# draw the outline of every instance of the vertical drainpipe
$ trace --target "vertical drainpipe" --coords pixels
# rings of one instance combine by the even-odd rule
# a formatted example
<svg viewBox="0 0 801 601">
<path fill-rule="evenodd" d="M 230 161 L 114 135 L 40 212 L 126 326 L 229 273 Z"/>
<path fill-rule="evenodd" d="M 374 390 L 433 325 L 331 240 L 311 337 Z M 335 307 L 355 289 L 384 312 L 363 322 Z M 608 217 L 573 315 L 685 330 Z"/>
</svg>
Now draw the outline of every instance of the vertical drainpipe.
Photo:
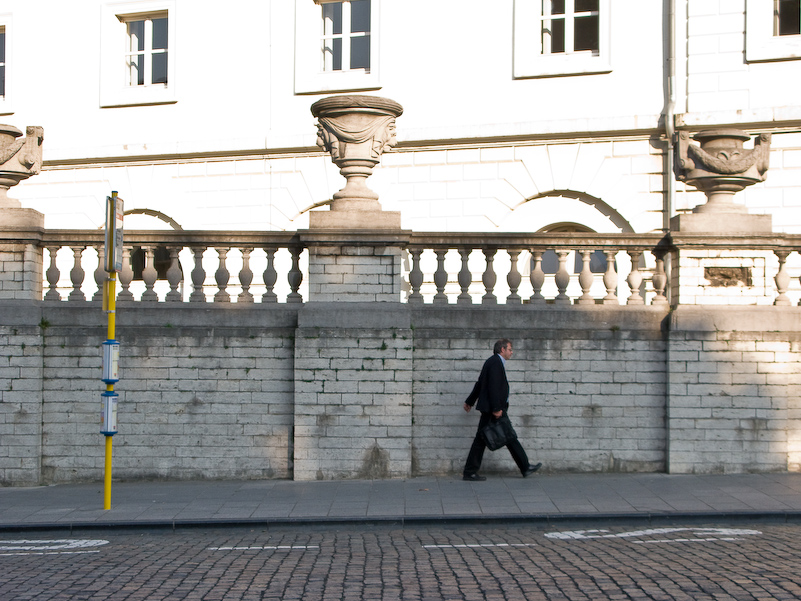
<svg viewBox="0 0 801 601">
<path fill-rule="evenodd" d="M 667 47 L 667 66 L 666 73 L 667 101 L 664 118 L 667 142 L 667 154 L 665 162 L 665 184 L 666 196 L 663 209 L 663 232 L 669 232 L 671 218 L 674 210 L 675 188 L 675 182 L 673 174 L 674 166 L 675 107 L 676 103 L 675 81 L 676 75 L 675 59 L 676 51 L 675 41 L 676 33 L 675 0 L 668 0 L 667 31 L 668 42 Z"/>
</svg>

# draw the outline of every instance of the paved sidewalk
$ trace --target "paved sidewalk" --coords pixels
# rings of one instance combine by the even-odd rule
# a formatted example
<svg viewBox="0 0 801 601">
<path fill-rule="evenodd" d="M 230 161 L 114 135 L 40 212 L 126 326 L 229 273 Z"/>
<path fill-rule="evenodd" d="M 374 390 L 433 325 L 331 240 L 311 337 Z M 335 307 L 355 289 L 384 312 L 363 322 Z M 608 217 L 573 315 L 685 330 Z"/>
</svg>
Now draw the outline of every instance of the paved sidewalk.
<svg viewBox="0 0 801 601">
<path fill-rule="evenodd" d="M 731 475 L 601 474 L 538 474 L 529 478 L 490 476 L 486 482 L 470 483 L 455 477 L 425 477 L 402 480 L 296 482 L 283 480 L 249 481 L 172 481 L 112 483 L 112 509 L 103 511 L 103 483 L 0 488 L 0 530 L 64 528 L 254 524 L 296 524 L 350 522 L 406 522 L 521 519 L 541 521 L 631 519 L 643 520 L 732 518 L 801 520 L 801 474 L 791 473 Z"/>
</svg>

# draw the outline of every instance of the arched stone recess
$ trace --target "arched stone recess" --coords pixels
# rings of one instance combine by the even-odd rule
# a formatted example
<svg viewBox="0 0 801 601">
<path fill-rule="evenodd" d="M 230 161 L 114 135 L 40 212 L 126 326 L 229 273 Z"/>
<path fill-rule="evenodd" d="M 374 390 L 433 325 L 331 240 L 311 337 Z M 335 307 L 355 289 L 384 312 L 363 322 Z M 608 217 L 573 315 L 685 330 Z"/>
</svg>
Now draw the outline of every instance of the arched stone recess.
<svg viewBox="0 0 801 601">
<path fill-rule="evenodd" d="M 589 231 L 610 233 L 614 232 L 633 233 L 635 229 L 623 215 L 601 199 L 586 193 L 573 190 L 550 190 L 526 199 L 515 206 L 499 225 L 500 231 L 523 231 L 530 232 L 553 231 L 552 225 L 562 223 L 573 223 L 582 225 Z"/>
</svg>

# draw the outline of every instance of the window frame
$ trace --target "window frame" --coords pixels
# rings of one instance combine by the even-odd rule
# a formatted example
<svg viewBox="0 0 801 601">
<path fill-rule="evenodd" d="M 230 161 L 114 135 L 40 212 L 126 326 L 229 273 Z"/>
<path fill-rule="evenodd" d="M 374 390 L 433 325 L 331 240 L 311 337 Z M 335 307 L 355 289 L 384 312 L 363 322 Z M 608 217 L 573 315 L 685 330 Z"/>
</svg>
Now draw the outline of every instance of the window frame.
<svg viewBox="0 0 801 601">
<path fill-rule="evenodd" d="M 775 0 L 746 0 L 746 62 L 763 62 L 801 59 L 801 35 L 775 35 L 774 31 L 775 23 Z"/>
<path fill-rule="evenodd" d="M 5 93 L 0 98 L 0 115 L 9 115 L 14 113 L 12 105 L 12 101 L 11 94 L 13 90 L 11 75 L 13 71 L 13 44 L 11 43 L 13 33 L 12 18 L 10 14 L 0 14 L 0 29 L 5 35 L 5 60 L 4 64 L 5 70 L 5 78 L 4 82 L 5 88 Z"/>
<path fill-rule="evenodd" d="M 379 0 L 370 0 L 370 18 L 369 69 L 362 68 L 334 70 L 325 70 L 323 48 L 324 33 L 323 28 L 323 5 L 338 2 L 350 4 L 350 0 L 295 0 L 295 94 L 302 94 L 373 90 L 380 89 L 379 70 L 379 42 L 380 4 Z M 349 49 L 343 49 L 343 59 L 349 55 Z M 343 23 L 345 13 L 351 12 L 343 7 Z M 350 40 L 352 36 L 345 37 L 343 28 L 342 38 Z"/>
<path fill-rule="evenodd" d="M 177 103 L 175 79 L 176 51 L 175 37 L 176 23 L 176 0 L 160 0 L 130 1 L 122 2 L 105 2 L 101 8 L 100 97 L 101 108 Z M 130 54 L 129 43 L 128 23 L 132 21 L 166 17 L 168 21 L 167 30 L 167 83 L 136 85 L 130 85 L 130 74 L 126 57 Z M 149 63 L 152 55 L 145 49 L 145 63 Z M 144 72 L 149 72 L 149 65 Z"/>
<path fill-rule="evenodd" d="M 598 52 L 590 51 L 567 51 L 568 36 L 566 40 L 566 51 L 557 53 L 544 53 L 540 24 L 549 17 L 543 9 L 543 0 L 514 0 L 513 35 L 513 77 L 517 79 L 604 73 L 612 72 L 610 46 L 611 2 L 607 0 L 599 0 L 598 21 Z M 566 9 L 566 17 L 574 15 L 574 11 Z M 566 23 L 566 31 L 572 31 L 572 23 Z M 574 6 L 575 0 L 565 0 Z"/>
</svg>

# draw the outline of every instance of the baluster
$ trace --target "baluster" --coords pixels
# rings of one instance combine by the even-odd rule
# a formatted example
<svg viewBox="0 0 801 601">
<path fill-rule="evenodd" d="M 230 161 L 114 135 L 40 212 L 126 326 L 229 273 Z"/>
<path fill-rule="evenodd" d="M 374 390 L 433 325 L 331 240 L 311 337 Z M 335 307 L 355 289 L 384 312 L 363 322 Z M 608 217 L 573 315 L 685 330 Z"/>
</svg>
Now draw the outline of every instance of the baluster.
<svg viewBox="0 0 801 601">
<path fill-rule="evenodd" d="M 207 302 L 203 289 L 206 277 L 206 273 L 202 264 L 205 247 L 192 247 L 194 262 L 194 267 L 191 273 L 191 277 L 193 286 L 193 290 L 189 299 L 190 302 Z"/>
<path fill-rule="evenodd" d="M 518 249 L 510 249 L 508 252 L 511 264 L 509 273 L 507 275 L 507 283 L 510 289 L 510 293 L 507 297 L 506 302 L 508 304 L 522 304 L 522 299 L 517 292 L 522 281 L 522 277 L 518 269 L 517 261 L 521 251 Z"/>
<path fill-rule="evenodd" d="M 158 294 L 153 290 L 158 277 L 157 271 L 154 265 L 154 247 L 148 246 L 142 246 L 144 257 L 144 268 L 142 272 L 142 277 L 146 288 L 142 295 L 140 300 L 144 302 L 158 302 Z"/>
<path fill-rule="evenodd" d="M 461 288 L 461 292 L 457 299 L 457 304 L 472 304 L 472 298 L 469 292 L 469 288 L 472 282 L 472 275 L 469 269 L 469 259 L 472 249 L 470 248 L 461 248 L 459 251 L 461 258 L 461 269 L 458 275 L 458 282 Z"/>
<path fill-rule="evenodd" d="M 555 299 L 555 304 L 570 304 L 570 299 L 566 292 L 568 286 L 570 281 L 570 276 L 566 264 L 569 251 L 565 250 L 557 250 L 556 253 L 558 257 L 558 269 L 554 277 L 555 282 L 557 286 L 558 293 Z"/>
<path fill-rule="evenodd" d="M 594 277 L 590 269 L 590 265 L 592 250 L 581 250 L 580 252 L 582 259 L 582 269 L 578 278 L 580 286 L 582 290 L 582 295 L 577 299 L 577 304 L 595 304 L 595 301 L 589 292 L 594 281 Z"/>
<path fill-rule="evenodd" d="M 70 277 L 73 289 L 68 296 L 68 301 L 86 301 L 86 297 L 82 291 L 81 287 L 85 277 L 85 272 L 82 266 L 82 253 L 85 247 L 81 246 L 71 247 L 73 252 L 74 262 L 73 268 L 70 272 Z"/>
<path fill-rule="evenodd" d="M 530 304 L 543 304 L 547 301 L 541 292 L 545 279 L 545 275 L 541 265 L 543 252 L 542 250 L 533 250 L 531 251 L 534 263 L 534 267 L 531 270 L 529 278 L 533 289 L 533 293 L 530 299 Z"/>
<path fill-rule="evenodd" d="M 492 248 L 482 250 L 485 257 L 486 265 L 485 270 L 482 276 L 482 281 L 485 288 L 485 293 L 482 299 L 482 304 L 497 304 L 497 298 L 493 293 L 494 287 L 497 281 L 497 277 L 494 271 L 493 263 L 497 249 Z"/>
<path fill-rule="evenodd" d="M 631 293 L 627 301 L 627 304 L 632 305 L 639 305 L 644 304 L 644 300 L 640 294 L 639 289 L 643 279 L 642 274 L 639 269 L 639 261 L 642 251 L 637 249 L 634 249 L 627 251 L 631 259 L 631 270 L 629 275 L 626 280 L 629 286 Z"/>
<path fill-rule="evenodd" d="M 437 268 L 434 274 L 434 281 L 437 291 L 433 299 L 433 304 L 448 304 L 448 299 L 445 290 L 447 282 L 447 273 L 444 264 L 446 255 L 449 249 L 434 249 L 437 259 Z"/>
<path fill-rule="evenodd" d="M 302 296 L 298 291 L 302 281 L 302 273 L 299 267 L 299 259 L 303 249 L 299 246 L 289 247 L 292 259 L 291 269 L 288 274 L 288 281 L 290 285 L 291 291 L 287 296 L 287 303 L 298 303 L 303 301 Z"/>
<path fill-rule="evenodd" d="M 97 286 L 97 290 L 94 294 L 91 300 L 94 301 L 100 301 L 102 302 L 104 294 L 104 286 L 108 276 L 105 270 L 105 262 L 104 257 L 105 251 L 103 243 L 96 248 L 98 256 L 98 265 L 94 272 L 94 279 Z"/>
<path fill-rule="evenodd" d="M 605 253 L 607 261 L 607 267 L 603 277 L 603 282 L 607 292 L 606 296 L 603 299 L 603 304 L 619 304 L 618 298 L 616 292 L 618 281 L 618 276 L 615 270 L 615 259 L 617 252 L 616 248 L 612 250 L 606 250 Z"/>
<path fill-rule="evenodd" d="M 44 297 L 44 300 L 49 301 L 61 301 L 62 299 L 57 289 L 60 276 L 60 271 L 56 265 L 57 254 L 60 247 L 56 246 L 48 246 L 47 248 L 50 259 L 50 264 L 45 274 L 48 282 L 48 290 Z"/>
<path fill-rule="evenodd" d="M 652 281 L 655 292 L 655 296 L 652 301 L 652 305 L 664 305 L 668 303 L 665 293 L 667 282 L 667 275 L 664 266 L 664 258 L 667 251 L 661 250 L 659 251 L 654 251 L 654 255 L 656 264 L 655 271 L 652 277 Z"/>
<path fill-rule="evenodd" d="M 774 279 L 778 290 L 778 295 L 773 303 L 776 305 L 783 305 L 781 306 L 791 305 L 791 302 L 786 293 L 790 283 L 790 276 L 786 269 L 786 260 L 791 251 L 782 249 L 780 250 L 774 250 L 774 253 L 777 257 L 779 261 L 779 269 Z"/>
<path fill-rule="evenodd" d="M 181 292 L 177 291 L 183 279 L 183 275 L 179 261 L 179 253 L 181 249 L 178 247 L 169 247 L 169 251 L 171 263 L 166 275 L 171 290 L 165 296 L 165 302 L 179 302 L 183 301 Z"/>
<path fill-rule="evenodd" d="M 238 302 L 243 303 L 253 303 L 254 301 L 253 295 L 248 291 L 253 279 L 253 273 L 249 265 L 250 255 L 253 249 L 245 247 L 241 249 L 243 265 L 239 275 L 240 284 L 242 287 L 242 291 L 238 296 Z"/>
<path fill-rule="evenodd" d="M 215 280 L 219 291 L 214 296 L 214 302 L 218 302 L 227 303 L 231 301 L 230 295 L 226 290 L 230 275 L 226 266 L 226 261 L 228 249 L 226 248 L 216 248 L 219 261 L 218 267 L 215 273 Z"/>
<path fill-rule="evenodd" d="M 123 259 L 122 270 L 118 275 L 121 288 L 120 292 L 117 296 L 117 301 L 135 301 L 134 297 L 132 293 L 129 289 L 131 283 L 133 279 L 133 272 L 131 264 L 131 255 L 132 249 L 129 247 L 124 247 L 123 252 Z"/>
<path fill-rule="evenodd" d="M 420 267 L 420 260 L 423 250 L 416 248 L 409 251 L 412 258 L 412 268 L 409 273 L 409 282 L 411 290 L 408 299 L 408 303 L 416 304 L 423 303 L 424 299 L 422 294 L 420 293 L 420 289 L 423 283 L 423 273 Z"/>
<path fill-rule="evenodd" d="M 277 281 L 277 273 L 274 264 L 275 248 L 265 247 L 267 263 L 265 270 L 263 273 L 263 278 L 266 289 L 265 293 L 262 296 L 262 303 L 277 303 L 277 296 L 274 292 L 274 287 Z"/>
</svg>

